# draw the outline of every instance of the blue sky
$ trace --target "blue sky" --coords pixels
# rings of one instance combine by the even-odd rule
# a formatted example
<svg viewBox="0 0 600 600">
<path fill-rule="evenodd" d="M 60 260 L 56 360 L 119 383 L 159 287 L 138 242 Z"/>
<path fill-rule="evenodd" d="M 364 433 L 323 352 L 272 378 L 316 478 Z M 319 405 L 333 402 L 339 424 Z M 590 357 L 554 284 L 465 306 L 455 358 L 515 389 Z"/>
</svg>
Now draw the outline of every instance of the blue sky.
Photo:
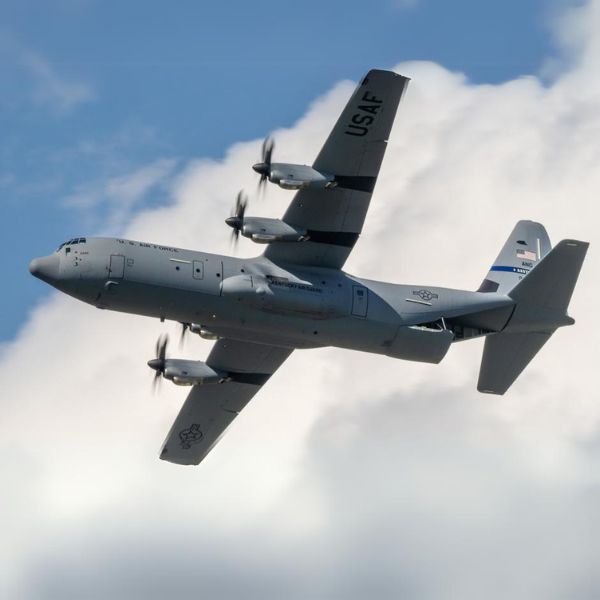
<svg viewBox="0 0 600 600">
<path fill-rule="evenodd" d="M 261 138 L 277 127 L 290 125 L 303 114 L 311 101 L 341 79 L 357 79 L 372 66 L 388 67 L 406 60 L 431 60 L 466 74 L 471 81 L 495 83 L 526 74 L 538 73 L 554 49 L 550 27 L 555 3 L 538 1 L 491 3 L 468 0 L 450 2 L 385 0 L 367 3 L 343 1 L 290 3 L 265 1 L 205 3 L 181 1 L 171 5 L 155 2 L 100 3 L 93 0 L 60 0 L 42 3 L 5 0 L 0 35 L 0 128 L 4 142 L 0 148 L 0 200 L 2 204 L 2 269 L 5 280 L 0 340 L 12 338 L 33 306 L 51 291 L 27 273 L 29 258 L 48 253 L 65 238 L 102 231 L 117 233 L 118 226 L 109 221 L 102 196 L 104 184 L 161 160 L 165 172 L 174 172 L 192 158 L 219 157 L 236 141 Z M 161 186 L 149 186 L 143 195 L 144 202 L 168 202 Z M 84 206 L 72 199 L 93 196 Z"/>
</svg>

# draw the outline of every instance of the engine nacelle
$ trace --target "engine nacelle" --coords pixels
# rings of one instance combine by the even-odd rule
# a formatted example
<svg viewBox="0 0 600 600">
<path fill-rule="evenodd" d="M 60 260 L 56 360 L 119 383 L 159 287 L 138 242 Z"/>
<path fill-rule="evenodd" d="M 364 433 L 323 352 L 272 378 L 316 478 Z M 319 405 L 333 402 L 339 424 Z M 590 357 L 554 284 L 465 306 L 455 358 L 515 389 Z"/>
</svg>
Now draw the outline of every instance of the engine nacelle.
<svg viewBox="0 0 600 600">
<path fill-rule="evenodd" d="M 315 187 L 326 188 L 335 186 L 335 175 L 320 172 L 309 166 L 305 165 L 282 163 L 272 163 L 269 175 L 269 181 L 277 184 L 284 189 L 291 189 L 295 190 L 308 187 Z"/>
<path fill-rule="evenodd" d="M 310 166 L 304 165 L 284 163 L 259 163 L 253 166 L 256 171 L 284 189 L 296 190 L 306 188 L 314 188 L 329 189 L 338 187 L 372 193 L 377 179 L 375 176 L 334 174 L 319 171 Z"/>
<path fill-rule="evenodd" d="M 306 230 L 294 227 L 278 219 L 255 217 L 244 217 L 243 224 L 241 230 L 242 235 L 257 243 L 286 242 L 295 242 L 304 241 L 308 239 Z"/>
<path fill-rule="evenodd" d="M 220 339 L 218 335 L 209 330 L 205 328 L 201 325 L 196 323 L 191 323 L 189 327 L 190 331 L 198 335 L 204 339 L 212 341 Z"/>
<path fill-rule="evenodd" d="M 201 361 L 195 361 L 179 359 L 166 359 L 163 373 L 163 377 L 178 385 L 195 385 L 221 383 L 227 380 L 227 373 L 213 369 Z"/>
</svg>

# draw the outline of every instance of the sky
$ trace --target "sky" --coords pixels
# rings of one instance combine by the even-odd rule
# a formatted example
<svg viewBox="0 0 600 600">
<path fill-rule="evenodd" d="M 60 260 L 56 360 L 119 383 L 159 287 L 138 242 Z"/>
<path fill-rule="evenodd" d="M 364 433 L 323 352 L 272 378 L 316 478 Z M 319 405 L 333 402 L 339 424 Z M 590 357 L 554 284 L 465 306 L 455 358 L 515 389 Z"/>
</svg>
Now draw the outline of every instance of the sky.
<svg viewBox="0 0 600 600">
<path fill-rule="evenodd" d="M 506 3 L 495 10 L 473 2 L 405 2 L 304 4 L 302 12 L 266 2 L 246 7 L 225 3 L 202 11 L 193 3 L 178 3 L 176 12 L 154 3 L 122 6 L 66 0 L 52 4 L 5 3 L 0 42 L 2 57 L 0 113 L 5 134 L 1 170 L 6 281 L 0 353 L 0 472 L 1 476 L 0 597 L 36 600 L 61 598 L 146 599 L 199 595 L 214 598 L 352 598 L 590 600 L 600 595 L 600 400 L 596 384 L 598 206 L 600 143 L 600 2 Z M 223 223 L 240 187 L 254 191 L 257 177 L 250 169 L 266 133 L 275 135 L 277 159 L 310 163 L 361 75 L 371 66 L 390 68 L 413 79 L 401 104 L 363 233 L 347 264 L 348 272 L 374 279 L 475 290 L 517 219 L 543 221 L 553 242 L 569 237 L 592 242 L 569 312 L 578 323 L 557 333 L 505 397 L 482 396 L 475 391 L 482 341 L 454 345 L 440 366 L 432 366 L 328 348 L 295 352 L 240 416 L 201 467 L 189 469 L 158 461 L 157 453 L 186 392 L 165 382 L 159 396 L 151 396 L 148 361 L 160 332 L 176 333 L 175 325 L 97 310 L 55 293 L 26 273 L 27 262 L 73 236 L 98 232 L 227 254 L 230 232 Z M 291 194 L 271 187 L 263 201 L 250 200 L 263 216 L 280 217 Z M 176 355 L 204 359 L 211 344 L 194 337 Z M 248 257 L 259 253 L 250 241 L 241 239 L 238 254 Z"/>
<path fill-rule="evenodd" d="M 27 275 L 29 258 L 46 253 L 71 237 L 100 232 L 114 234 L 126 225 L 130 215 L 127 209 L 116 224 L 108 208 L 117 203 L 144 205 L 167 203 L 166 189 L 141 176 L 142 192 L 123 200 L 118 180 L 157 161 L 174 171 L 199 158 L 221 159 L 233 143 L 265 137 L 272 130 L 294 124 L 310 103 L 340 79 L 358 80 L 370 67 L 386 68 L 405 60 L 431 60 L 463 73 L 474 82 L 496 83 L 515 76 L 539 73 L 555 54 L 555 39 L 551 34 L 560 4 L 537 1 L 492 3 L 464 0 L 450 3 L 432 0 L 375 0 L 367 6 L 347 1 L 303 2 L 300 11 L 295 4 L 270 1 L 201 3 L 181 0 L 173 10 L 158 2 L 109 3 L 92 0 L 57 0 L 45 3 L 17 0 L 3 0 L 0 30 L 0 196 L 4 217 L 0 231 L 7 248 L 21 248 L 26 241 L 27 252 L 7 252 L 2 258 L 2 271 L 11 282 L 4 296 L 6 318 L 0 324 L 0 340 L 11 340 L 35 304 L 49 293 Z M 118 189 L 105 187 L 114 180 Z"/>
</svg>

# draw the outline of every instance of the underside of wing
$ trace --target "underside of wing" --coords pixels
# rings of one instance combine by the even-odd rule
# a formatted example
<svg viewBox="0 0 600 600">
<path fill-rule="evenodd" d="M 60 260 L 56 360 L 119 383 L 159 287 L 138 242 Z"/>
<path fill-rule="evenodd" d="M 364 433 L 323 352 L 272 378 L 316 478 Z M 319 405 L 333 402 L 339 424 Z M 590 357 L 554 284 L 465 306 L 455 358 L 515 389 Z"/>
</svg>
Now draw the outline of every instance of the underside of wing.
<svg viewBox="0 0 600 600">
<path fill-rule="evenodd" d="M 227 339 L 221 339 L 216 342 L 206 362 L 211 368 L 228 373 L 229 377 L 225 383 L 193 386 L 169 433 L 161 451 L 160 458 L 170 462 L 186 465 L 198 465 L 218 441 L 233 420 L 291 353 L 293 349 L 238 341 Z"/>
<path fill-rule="evenodd" d="M 334 175 L 335 186 L 327 188 L 306 188 L 298 191 L 283 218 L 284 223 L 309 231 L 309 240 L 300 242 L 275 242 L 268 247 L 264 255 L 273 262 L 292 263 L 335 268 L 342 267 L 361 232 L 399 103 L 409 79 L 389 71 L 371 70 L 356 89 L 339 118 L 313 165 L 317 171 Z"/>
</svg>

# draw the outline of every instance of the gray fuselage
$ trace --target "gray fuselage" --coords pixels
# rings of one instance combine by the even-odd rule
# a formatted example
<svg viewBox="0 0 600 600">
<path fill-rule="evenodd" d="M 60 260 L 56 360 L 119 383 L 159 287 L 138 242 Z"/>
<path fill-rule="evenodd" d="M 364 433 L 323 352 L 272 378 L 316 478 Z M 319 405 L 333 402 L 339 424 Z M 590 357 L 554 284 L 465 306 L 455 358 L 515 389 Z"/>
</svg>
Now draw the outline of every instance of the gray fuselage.
<svg viewBox="0 0 600 600">
<path fill-rule="evenodd" d="M 204 330 L 217 336 L 295 348 L 333 346 L 376 353 L 409 360 L 440 362 L 452 342 L 501 330 L 510 318 L 515 303 L 509 297 L 497 294 L 378 282 L 355 277 L 340 270 L 275 264 L 263 257 L 243 259 L 123 239 L 103 238 L 79 238 L 76 242 L 64 245 L 53 255 L 32 261 L 31 272 L 69 295 L 100 308 L 200 325 Z"/>
</svg>

